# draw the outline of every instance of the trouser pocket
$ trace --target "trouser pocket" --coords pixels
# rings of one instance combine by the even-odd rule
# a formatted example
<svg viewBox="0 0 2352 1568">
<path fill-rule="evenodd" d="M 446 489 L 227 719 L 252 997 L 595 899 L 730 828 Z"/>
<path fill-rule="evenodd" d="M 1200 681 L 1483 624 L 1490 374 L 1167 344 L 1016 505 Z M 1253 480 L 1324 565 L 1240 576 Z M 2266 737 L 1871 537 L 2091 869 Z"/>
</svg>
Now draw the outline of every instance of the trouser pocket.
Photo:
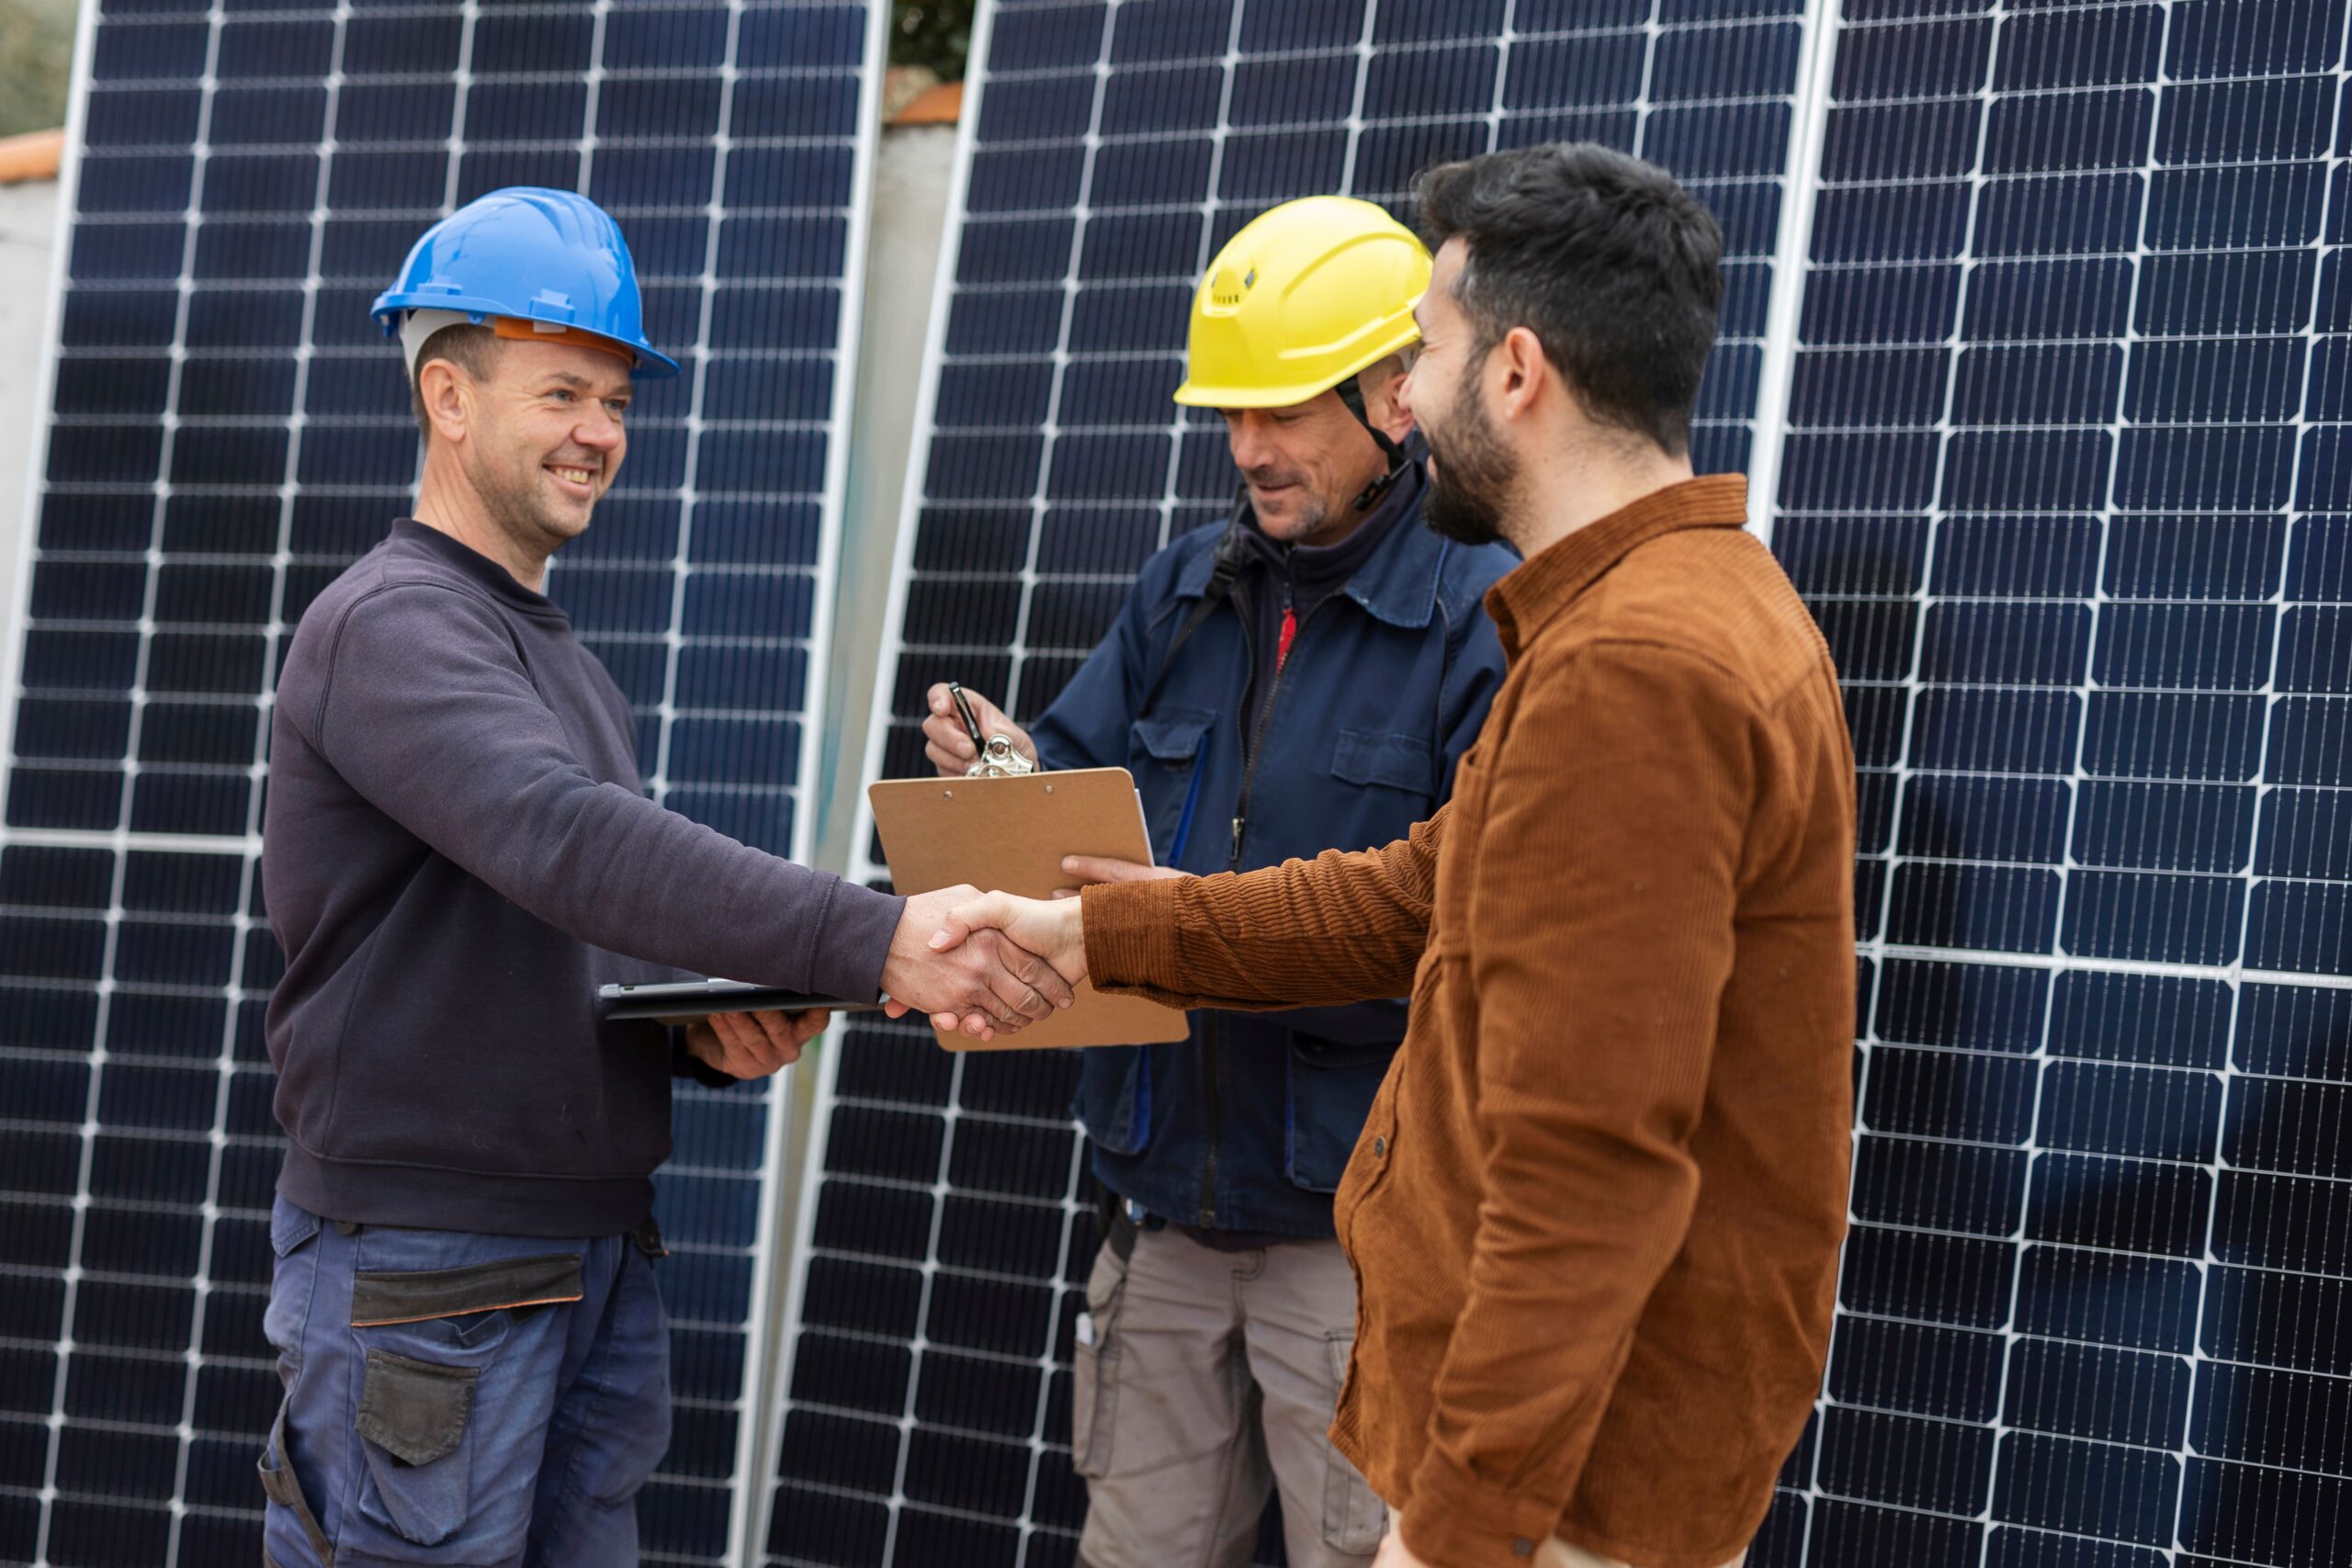
<svg viewBox="0 0 2352 1568">
<path fill-rule="evenodd" d="M 582 1299 L 581 1258 L 566 1253 L 415 1270 L 358 1269 L 354 1276 L 350 1333 L 362 1364 L 354 1429 L 363 1463 L 353 1502 L 361 1518 L 417 1547 L 438 1547 L 462 1531 L 478 1544 L 520 1541 L 528 1526 L 535 1458 L 515 1468 L 499 1446 L 541 1445 L 553 1393 L 553 1367 L 540 1365 L 562 1342 L 541 1314 L 547 1306 Z M 501 1483 L 508 1469 L 519 1469 L 521 1485 Z"/>
<path fill-rule="evenodd" d="M 428 1546 L 441 1543 L 465 1524 L 470 1506 L 469 1477 L 462 1449 L 481 1368 L 443 1365 L 378 1348 L 367 1350 L 356 1427 L 361 1440 L 380 1518 L 408 1541 Z M 363 1487 L 362 1506 L 365 1510 L 368 1495 Z"/>
<path fill-rule="evenodd" d="M 261 1487 L 267 1501 L 289 1512 L 322 1568 L 333 1568 L 334 1553 L 287 1457 L 285 1438 L 286 1406 L 281 1404 L 257 1466 Z"/>
<path fill-rule="evenodd" d="M 1129 1261 L 1107 1243 L 1099 1249 L 1086 1292 L 1086 1310 L 1078 1320 L 1073 1351 L 1072 1461 L 1078 1474 L 1099 1479 L 1110 1472 L 1119 1384 L 1120 1348 L 1117 1337 Z"/>
<path fill-rule="evenodd" d="M 1335 1445 L 1329 1447 L 1329 1463 L 1325 1483 L 1322 1534 L 1326 1544 L 1341 1552 L 1366 1554 L 1377 1551 L 1387 1523 L 1386 1508 L 1357 1469 Z M 1345 1379 L 1353 1345 L 1353 1334 L 1335 1333 L 1326 1336 L 1334 1404 Z"/>
<path fill-rule="evenodd" d="M 578 1488 L 594 1505 L 609 1509 L 633 1499 L 654 1472 L 669 1449 L 673 1430 L 668 1328 L 650 1258 L 633 1250 L 625 1257 L 607 1313 L 608 1324 L 588 1369 L 597 1393 L 579 1439 L 580 1452 L 571 1468 Z"/>
</svg>

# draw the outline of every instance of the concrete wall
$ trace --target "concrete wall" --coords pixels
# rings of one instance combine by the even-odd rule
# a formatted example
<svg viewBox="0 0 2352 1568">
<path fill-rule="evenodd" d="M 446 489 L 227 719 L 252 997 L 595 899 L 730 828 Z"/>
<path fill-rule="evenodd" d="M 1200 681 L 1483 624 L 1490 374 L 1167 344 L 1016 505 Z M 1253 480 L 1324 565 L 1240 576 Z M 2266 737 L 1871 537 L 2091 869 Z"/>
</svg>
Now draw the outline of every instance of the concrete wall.
<svg viewBox="0 0 2352 1568">
<path fill-rule="evenodd" d="M 51 179 L 0 186 L 0 639 L 21 637 L 21 627 L 13 623 L 19 591 L 16 576 L 32 519 L 28 468 L 40 412 L 39 382 L 50 326 L 51 261 L 57 232 L 58 185 Z"/>
<path fill-rule="evenodd" d="M 888 693 L 876 694 L 881 632 L 891 589 L 890 573 L 912 446 L 914 414 L 956 144 L 954 124 L 888 128 L 878 149 L 837 602 L 813 861 L 819 867 L 845 873 L 855 854 L 854 837 L 871 711 Z"/>
</svg>

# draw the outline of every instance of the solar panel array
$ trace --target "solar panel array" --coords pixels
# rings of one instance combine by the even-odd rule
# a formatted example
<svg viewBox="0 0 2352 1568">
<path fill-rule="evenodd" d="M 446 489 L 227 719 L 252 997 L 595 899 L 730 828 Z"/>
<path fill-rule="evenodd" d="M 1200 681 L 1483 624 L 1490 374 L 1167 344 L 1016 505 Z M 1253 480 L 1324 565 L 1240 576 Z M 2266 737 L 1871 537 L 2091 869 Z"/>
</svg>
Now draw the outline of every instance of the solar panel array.
<svg viewBox="0 0 2352 1568">
<path fill-rule="evenodd" d="M 928 460 L 909 509 L 867 774 L 926 773 L 918 727 L 924 687 L 951 677 L 1034 718 L 1106 632 L 1141 561 L 1173 536 L 1223 517 L 1234 484 L 1221 418 L 1174 407 L 1191 291 L 1216 248 L 1267 205 L 1334 190 L 1398 205 L 1415 171 L 1441 158 L 1563 138 L 1602 140 L 1673 164 L 1724 222 L 1730 293 L 1695 436 L 1704 464 L 1736 468 L 1750 447 L 1803 33 L 1803 4 L 1675 0 L 1008 0 L 984 9 L 967 103 L 967 154 L 918 428 L 929 430 Z M 943 1056 L 926 1031 L 860 1021 L 829 1061 L 818 1149 L 767 1551 L 773 1563 L 1035 1565 L 1071 1562 L 1085 1499 L 1068 1456 L 1070 1330 L 1095 1243 L 1079 1138 L 1069 1114 L 1077 1061 L 1060 1055 Z"/>
<path fill-rule="evenodd" d="M 1864 1066 L 1843 1300 L 1818 1430 L 1792 1460 L 1770 1562 L 2309 1565 L 2352 1562 L 2352 1150 L 2342 1120 L 2352 1073 L 2352 576 L 2342 422 L 2347 417 L 2344 0 L 2206 0 L 2067 6 L 1846 3 L 1832 74 L 1774 544 L 1838 648 L 1861 769 Z"/>
<path fill-rule="evenodd" d="M 62 312 L 0 826 L 0 1561 L 66 1564 L 206 1564 L 257 1559 L 259 1499 L 251 1463 L 278 1396 L 261 1323 L 277 1139 L 260 1017 L 281 959 L 262 916 L 255 861 L 272 674 L 303 605 L 407 507 L 418 447 L 399 364 L 367 310 L 427 223 L 487 189 L 521 183 L 583 189 L 619 218 L 646 282 L 648 332 L 687 372 L 643 389 L 623 478 L 550 585 L 631 700 L 644 769 L 667 804 L 756 844 L 803 857 L 836 550 L 847 386 L 886 8 L 821 3 L 257 4 L 112 0 L 88 22 Z M 778 1130 L 765 1086 L 679 1092 L 676 1157 L 660 1185 L 678 1407 L 675 1441 L 641 1509 L 648 1562 L 711 1562 L 728 1553 L 763 1325 Z"/>
</svg>

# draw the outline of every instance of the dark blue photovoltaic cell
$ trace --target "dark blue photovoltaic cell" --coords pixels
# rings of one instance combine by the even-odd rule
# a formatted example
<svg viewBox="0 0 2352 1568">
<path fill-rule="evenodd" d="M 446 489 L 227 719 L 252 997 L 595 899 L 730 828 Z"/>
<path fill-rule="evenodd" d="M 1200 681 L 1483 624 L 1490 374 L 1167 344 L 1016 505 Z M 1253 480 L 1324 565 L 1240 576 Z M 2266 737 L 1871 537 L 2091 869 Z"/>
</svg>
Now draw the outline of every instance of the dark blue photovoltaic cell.
<svg viewBox="0 0 2352 1568">
<path fill-rule="evenodd" d="M 62 334 L 0 851 L 0 1560 L 30 1561 L 40 1531 L 56 1563 L 207 1563 L 252 1558 L 259 1503 L 249 1456 L 276 1404 L 272 1353 L 258 1334 L 277 1142 L 259 1018 L 278 965 L 250 858 L 273 662 L 305 604 L 404 507 L 417 446 L 396 359 L 366 311 L 417 232 L 449 207 L 503 183 L 584 184 L 624 224 L 645 281 L 649 332 L 690 366 L 686 379 L 647 387 L 622 483 L 551 583 L 636 706 L 643 762 L 673 807 L 785 852 L 807 838 L 798 806 L 827 467 L 874 10 L 864 4 L 620 5 L 600 19 L 554 7 L 482 13 L 434 3 L 337 18 L 322 6 L 230 6 L 226 17 L 110 3 L 96 26 Z M 684 1089 L 659 1210 L 674 1252 L 662 1266 L 673 1329 L 677 1437 L 642 1508 L 648 1562 L 711 1562 L 727 1551 L 769 1105 L 764 1093 Z M 133 833 L 130 849 L 42 847 L 11 835 L 113 832 Z M 59 1341 L 70 1337 L 62 1433 L 49 1436 Z M 214 840 L 202 854 L 141 847 L 153 832 Z M 56 1276 L 71 1261 L 85 1271 L 69 1304 Z M 71 1202 L 89 1198 L 77 1242 Z"/>
</svg>

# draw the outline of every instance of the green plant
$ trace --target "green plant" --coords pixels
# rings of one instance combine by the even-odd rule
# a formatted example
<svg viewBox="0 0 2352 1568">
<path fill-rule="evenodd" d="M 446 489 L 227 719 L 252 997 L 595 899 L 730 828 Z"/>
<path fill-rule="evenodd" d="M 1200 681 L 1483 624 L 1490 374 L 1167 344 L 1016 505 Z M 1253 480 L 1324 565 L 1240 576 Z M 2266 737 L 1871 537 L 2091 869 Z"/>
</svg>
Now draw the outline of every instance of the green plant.
<svg viewBox="0 0 2352 1568">
<path fill-rule="evenodd" d="M 75 0 L 0 0 L 0 136 L 57 128 L 64 121 L 76 17 Z"/>
<path fill-rule="evenodd" d="M 896 0 L 890 55 L 892 64 L 927 66 L 944 81 L 960 81 L 965 73 L 976 0 Z"/>
</svg>

